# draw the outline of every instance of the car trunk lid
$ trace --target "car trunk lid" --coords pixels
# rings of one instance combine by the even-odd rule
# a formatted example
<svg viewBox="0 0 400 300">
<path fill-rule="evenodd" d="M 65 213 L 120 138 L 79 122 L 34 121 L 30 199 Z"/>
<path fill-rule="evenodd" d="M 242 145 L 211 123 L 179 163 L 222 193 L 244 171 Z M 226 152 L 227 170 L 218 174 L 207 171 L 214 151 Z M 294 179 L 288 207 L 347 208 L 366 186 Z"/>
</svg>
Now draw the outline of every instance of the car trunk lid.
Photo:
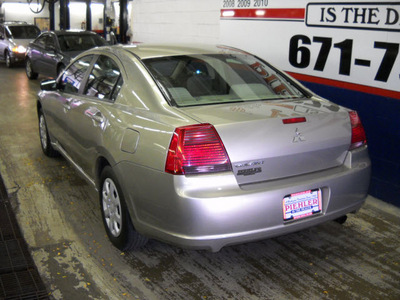
<svg viewBox="0 0 400 300">
<path fill-rule="evenodd" d="M 231 161 L 233 170 L 239 184 L 243 184 L 278 179 L 322 170 L 338 166 L 343 163 L 351 142 L 351 129 L 348 111 L 332 103 L 314 98 L 295 101 L 272 101 L 204 106 L 181 108 L 188 114 L 199 122 L 213 124 L 221 138 Z"/>
</svg>

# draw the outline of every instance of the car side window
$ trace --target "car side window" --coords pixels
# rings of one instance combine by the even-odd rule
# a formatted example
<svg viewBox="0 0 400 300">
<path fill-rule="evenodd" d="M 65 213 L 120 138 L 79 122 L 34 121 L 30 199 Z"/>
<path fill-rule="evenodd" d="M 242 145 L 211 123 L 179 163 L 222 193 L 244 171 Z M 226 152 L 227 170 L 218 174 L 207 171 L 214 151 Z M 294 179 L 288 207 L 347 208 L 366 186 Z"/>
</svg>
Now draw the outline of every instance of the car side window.
<svg viewBox="0 0 400 300">
<path fill-rule="evenodd" d="M 84 92 L 87 95 L 96 97 L 101 100 L 115 100 L 122 85 L 122 79 L 120 70 L 116 62 L 111 58 L 107 56 L 100 55 L 95 63 L 91 72 L 88 79 L 87 85 Z"/>
<path fill-rule="evenodd" d="M 78 93 L 86 72 L 90 66 L 91 60 L 92 62 L 93 55 L 89 55 L 83 57 L 76 61 L 65 70 L 61 77 L 59 84 L 59 89 L 67 93 Z"/>
<path fill-rule="evenodd" d="M 45 43 L 47 35 L 45 35 L 40 37 L 36 40 L 35 44 L 36 43 L 39 46 L 43 48 L 45 48 Z"/>
<path fill-rule="evenodd" d="M 45 43 L 45 47 L 46 49 L 53 48 L 55 47 L 55 43 L 53 37 L 49 36 L 46 36 Z"/>
<path fill-rule="evenodd" d="M 115 101 L 123 84 L 123 79 L 121 75 L 120 75 L 118 80 L 115 86 L 111 96 L 111 100 L 114 101 Z"/>
<path fill-rule="evenodd" d="M 0 38 L 3 39 L 5 38 L 4 33 L 4 29 L 1 25 L 0 28 Z"/>
</svg>

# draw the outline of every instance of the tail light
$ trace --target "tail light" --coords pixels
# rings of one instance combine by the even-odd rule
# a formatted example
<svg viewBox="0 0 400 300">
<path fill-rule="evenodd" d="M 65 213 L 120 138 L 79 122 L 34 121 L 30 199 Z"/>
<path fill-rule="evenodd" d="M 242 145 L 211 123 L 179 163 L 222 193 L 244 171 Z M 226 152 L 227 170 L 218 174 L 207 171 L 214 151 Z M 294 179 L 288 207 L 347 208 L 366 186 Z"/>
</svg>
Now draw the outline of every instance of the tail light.
<svg viewBox="0 0 400 300">
<path fill-rule="evenodd" d="M 304 117 L 296 117 L 294 118 L 282 119 L 282 122 L 285 124 L 290 124 L 301 123 L 306 122 L 306 118 Z"/>
<path fill-rule="evenodd" d="M 351 150 L 362 146 L 367 144 L 365 131 L 362 124 L 360 119 L 356 111 L 350 111 L 349 113 L 351 124 L 352 130 L 351 145 L 349 150 Z"/>
<path fill-rule="evenodd" d="M 210 173 L 228 171 L 232 170 L 229 158 L 224 146 L 215 128 L 210 124 L 198 124 L 176 128 L 169 147 L 166 162 L 165 171 L 176 175 L 189 174 Z"/>
</svg>

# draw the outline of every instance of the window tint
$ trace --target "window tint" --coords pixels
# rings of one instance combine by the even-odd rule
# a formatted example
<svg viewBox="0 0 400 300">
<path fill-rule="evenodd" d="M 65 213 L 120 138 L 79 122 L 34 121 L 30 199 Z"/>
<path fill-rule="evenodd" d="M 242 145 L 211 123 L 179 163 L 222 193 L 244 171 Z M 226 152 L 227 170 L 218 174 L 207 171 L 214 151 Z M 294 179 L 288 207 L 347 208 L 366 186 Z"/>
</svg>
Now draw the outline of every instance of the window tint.
<svg viewBox="0 0 400 300">
<path fill-rule="evenodd" d="M 75 35 L 69 34 L 67 35 L 59 35 L 58 38 L 61 50 L 64 51 L 82 51 L 90 49 L 96 47 L 103 46 L 107 44 L 105 40 L 98 35 L 94 34 L 77 34 Z"/>
<path fill-rule="evenodd" d="M 111 100 L 114 101 L 115 101 L 123 84 L 123 80 L 121 75 L 120 74 L 118 81 L 115 86 L 111 96 Z"/>
<path fill-rule="evenodd" d="M 43 48 L 45 47 L 47 35 L 43 35 L 39 37 L 35 42 L 35 44 L 36 44 L 41 47 Z"/>
<path fill-rule="evenodd" d="M 98 99 L 115 100 L 116 97 L 122 85 L 122 78 L 120 73 L 120 69 L 114 60 L 107 56 L 101 55 L 97 60 L 93 67 L 88 79 L 87 85 L 84 93 L 87 95 L 97 97 Z"/>
<path fill-rule="evenodd" d="M 234 53 L 206 55 L 178 56 L 144 59 L 145 64 L 174 104 L 178 106 L 185 106 L 209 104 L 216 104 L 228 102 L 238 102 L 281 99 L 303 97 L 305 96 L 293 83 L 279 72 L 254 56 L 242 53 Z"/>
<path fill-rule="evenodd" d="M 37 37 L 40 33 L 40 29 L 35 26 L 31 26 L 27 25 L 29 26 L 10 26 L 9 28 L 12 34 L 13 38 L 18 39 L 33 39 Z"/>
<path fill-rule="evenodd" d="M 47 35 L 45 41 L 45 47 L 46 49 L 50 47 L 51 45 L 54 49 L 55 45 L 55 42 L 53 37 L 49 35 Z"/>
<path fill-rule="evenodd" d="M 89 55 L 83 57 L 75 62 L 67 69 L 63 72 L 60 82 L 60 89 L 68 93 L 78 93 L 80 87 L 85 74 L 89 67 L 93 56 Z"/>
</svg>

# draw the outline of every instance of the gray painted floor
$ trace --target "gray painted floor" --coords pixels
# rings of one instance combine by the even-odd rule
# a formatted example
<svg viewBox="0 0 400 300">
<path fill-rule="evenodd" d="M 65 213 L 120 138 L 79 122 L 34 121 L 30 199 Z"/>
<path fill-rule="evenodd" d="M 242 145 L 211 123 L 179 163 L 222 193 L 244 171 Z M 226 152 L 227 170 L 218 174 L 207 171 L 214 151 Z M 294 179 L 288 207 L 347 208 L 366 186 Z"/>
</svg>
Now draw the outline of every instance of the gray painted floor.
<svg viewBox="0 0 400 300">
<path fill-rule="evenodd" d="M 218 253 L 184 250 L 152 240 L 143 250 L 132 253 L 121 253 L 109 243 L 102 225 L 97 195 L 62 158 L 50 159 L 42 155 L 38 134 L 35 102 L 40 80 L 29 82 L 22 67 L 7 69 L 2 62 L 0 68 L 0 169 L 11 203 L 24 237 L 41 276 L 53 299 L 400 299 L 400 209 L 370 197 L 358 214 L 349 216 L 348 221 L 343 225 L 333 222 L 292 234 L 258 242 L 224 248 Z"/>
</svg>

